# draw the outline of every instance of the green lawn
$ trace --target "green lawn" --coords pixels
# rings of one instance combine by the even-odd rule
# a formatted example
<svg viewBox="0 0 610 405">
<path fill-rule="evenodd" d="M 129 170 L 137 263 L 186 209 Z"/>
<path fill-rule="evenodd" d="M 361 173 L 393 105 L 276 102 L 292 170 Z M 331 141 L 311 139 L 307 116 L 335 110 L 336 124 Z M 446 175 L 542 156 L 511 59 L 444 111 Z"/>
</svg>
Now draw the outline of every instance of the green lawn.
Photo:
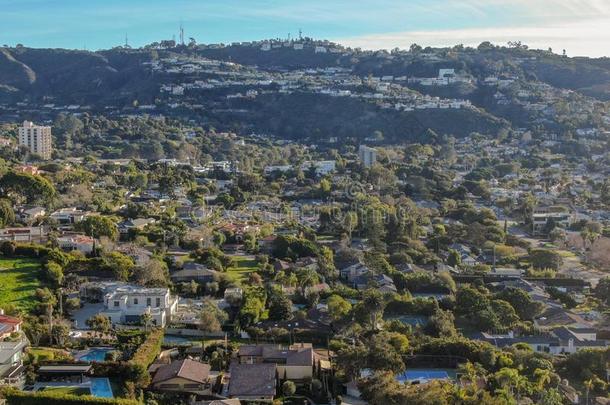
<svg viewBox="0 0 610 405">
<path fill-rule="evenodd" d="M 52 348 L 42 347 L 31 347 L 27 349 L 27 353 L 31 354 L 39 360 L 37 361 L 52 361 L 73 360 L 72 356 L 65 350 Z"/>
<path fill-rule="evenodd" d="M 231 280 L 238 282 L 240 282 L 247 279 L 249 273 L 250 273 L 258 268 L 258 265 L 256 260 L 246 256 L 247 257 L 236 255 L 235 256 L 231 256 L 234 262 L 233 266 L 228 268 L 227 273 Z"/>
<path fill-rule="evenodd" d="M 11 259 L 0 258 L 0 307 L 9 304 L 13 305 L 20 309 L 27 311 L 31 310 L 36 303 L 35 290 L 41 286 L 40 280 L 41 276 L 40 268 L 40 264 L 37 260 L 23 258 Z"/>
<path fill-rule="evenodd" d="M 77 395 L 75 396 L 91 395 L 91 391 L 87 388 L 79 387 L 45 387 L 43 391 L 58 395 L 58 396 L 63 395 Z"/>
</svg>

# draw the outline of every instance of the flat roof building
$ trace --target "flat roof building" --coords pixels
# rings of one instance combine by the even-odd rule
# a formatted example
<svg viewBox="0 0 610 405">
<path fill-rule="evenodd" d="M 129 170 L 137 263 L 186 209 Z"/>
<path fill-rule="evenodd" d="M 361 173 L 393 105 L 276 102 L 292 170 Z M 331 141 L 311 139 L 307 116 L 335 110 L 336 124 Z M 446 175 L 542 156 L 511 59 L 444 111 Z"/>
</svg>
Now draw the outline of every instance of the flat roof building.
<svg viewBox="0 0 610 405">
<path fill-rule="evenodd" d="M 29 121 L 24 121 L 23 126 L 19 128 L 18 140 L 20 145 L 28 147 L 32 153 L 39 155 L 42 159 L 47 160 L 51 159 L 52 149 L 52 143 L 51 126 L 42 126 L 34 125 L 34 123 Z"/>
</svg>

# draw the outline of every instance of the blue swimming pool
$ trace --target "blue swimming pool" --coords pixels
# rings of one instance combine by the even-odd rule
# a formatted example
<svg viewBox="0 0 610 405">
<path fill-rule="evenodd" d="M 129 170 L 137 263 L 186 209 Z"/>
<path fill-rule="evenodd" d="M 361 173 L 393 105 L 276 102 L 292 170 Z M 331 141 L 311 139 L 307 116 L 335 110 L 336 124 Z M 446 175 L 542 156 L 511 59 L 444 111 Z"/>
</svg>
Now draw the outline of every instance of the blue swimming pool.
<svg viewBox="0 0 610 405">
<path fill-rule="evenodd" d="M 111 388 L 110 383 L 108 378 L 91 378 L 91 385 L 90 389 L 93 396 L 103 398 L 113 398 L 113 393 Z"/>
<path fill-rule="evenodd" d="M 435 380 L 443 380 L 450 379 L 455 376 L 455 370 L 437 369 L 408 369 L 403 373 L 396 376 L 396 380 L 402 383 L 410 383 L 414 381 L 425 382 Z"/>
<path fill-rule="evenodd" d="M 107 353 L 114 351 L 116 350 L 112 348 L 93 348 L 84 353 L 79 356 L 77 356 L 77 360 L 81 361 L 90 362 L 104 362 L 106 358 Z"/>
</svg>

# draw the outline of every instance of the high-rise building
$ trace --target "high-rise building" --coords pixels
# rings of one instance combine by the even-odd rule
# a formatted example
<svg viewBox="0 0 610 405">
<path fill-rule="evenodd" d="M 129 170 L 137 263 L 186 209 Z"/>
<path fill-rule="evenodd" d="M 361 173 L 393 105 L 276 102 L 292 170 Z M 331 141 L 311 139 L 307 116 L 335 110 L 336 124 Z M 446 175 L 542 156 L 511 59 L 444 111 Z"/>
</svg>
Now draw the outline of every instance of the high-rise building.
<svg viewBox="0 0 610 405">
<path fill-rule="evenodd" d="M 360 145 L 358 153 L 359 154 L 359 158 L 362 163 L 365 167 L 370 167 L 374 164 L 376 163 L 376 159 L 377 153 L 376 149 L 368 147 L 364 145 Z"/>
<path fill-rule="evenodd" d="M 19 145 L 23 145 L 28 147 L 32 153 L 39 155 L 43 159 L 47 160 L 51 158 L 52 148 L 52 142 L 51 127 L 47 126 L 39 126 L 29 121 L 24 121 L 23 126 L 19 128 Z"/>
</svg>

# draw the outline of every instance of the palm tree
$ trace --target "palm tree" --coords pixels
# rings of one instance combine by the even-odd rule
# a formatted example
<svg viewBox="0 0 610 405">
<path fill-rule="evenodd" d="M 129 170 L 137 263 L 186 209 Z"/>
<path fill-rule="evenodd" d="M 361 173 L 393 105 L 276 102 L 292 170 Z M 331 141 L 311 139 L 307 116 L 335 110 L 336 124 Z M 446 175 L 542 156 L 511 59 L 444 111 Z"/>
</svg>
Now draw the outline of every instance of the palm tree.
<svg viewBox="0 0 610 405">
<path fill-rule="evenodd" d="M 528 379 L 524 376 L 520 374 L 517 374 L 517 376 L 515 380 L 515 387 L 517 392 L 516 396 L 518 400 L 521 398 L 521 393 L 525 391 L 527 393 L 529 390 L 529 383 Z"/>
<path fill-rule="evenodd" d="M 584 384 L 586 391 L 586 400 L 585 404 L 588 405 L 589 403 L 589 397 L 590 391 L 593 387 L 593 379 L 589 379 L 584 382 Z"/>
<path fill-rule="evenodd" d="M 517 369 L 509 368 L 505 367 L 500 370 L 496 373 L 495 372 L 495 377 L 498 382 L 504 389 L 508 389 L 508 391 L 512 396 L 514 392 L 514 388 L 517 384 L 519 378 L 519 374 Z"/>
<path fill-rule="evenodd" d="M 536 368 L 538 369 L 535 369 L 533 374 L 536 379 L 536 389 L 541 393 L 545 386 L 551 382 L 551 376 L 552 374 L 550 370 L 546 369 L 542 369 Z"/>
</svg>

